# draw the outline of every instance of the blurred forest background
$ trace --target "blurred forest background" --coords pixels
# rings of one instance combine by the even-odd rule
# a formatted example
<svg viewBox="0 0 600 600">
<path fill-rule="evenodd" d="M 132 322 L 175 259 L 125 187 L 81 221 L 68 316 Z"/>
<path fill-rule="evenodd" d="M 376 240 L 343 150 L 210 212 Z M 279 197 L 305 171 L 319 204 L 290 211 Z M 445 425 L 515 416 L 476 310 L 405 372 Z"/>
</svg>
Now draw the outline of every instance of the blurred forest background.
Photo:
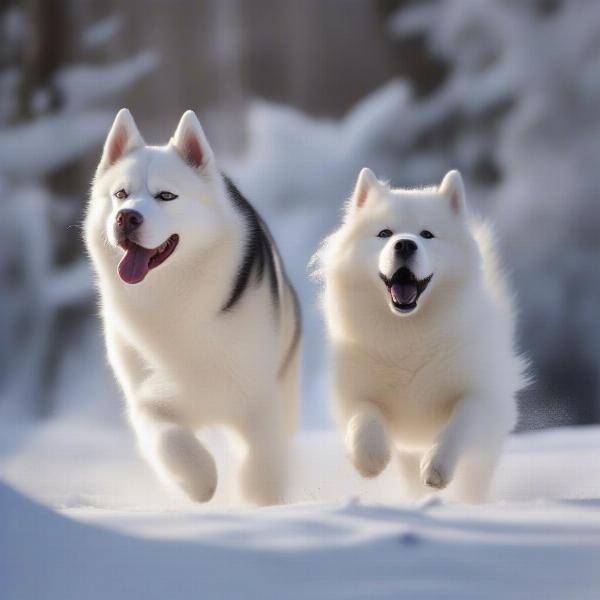
<svg viewBox="0 0 600 600">
<path fill-rule="evenodd" d="M 302 0 L 20 0 L 0 0 L 0 419 L 42 420 L 70 413 L 101 420 L 120 419 L 121 403 L 104 358 L 92 279 L 82 248 L 79 225 L 101 145 L 117 108 L 128 106 L 149 143 L 166 143 L 184 109 L 194 108 L 203 122 L 221 163 L 272 226 L 304 305 L 307 341 L 304 374 L 304 424 L 314 428 L 328 426 L 325 346 L 316 304 L 316 288 L 306 275 L 306 265 L 319 240 L 336 225 L 342 200 L 350 193 L 358 170 L 366 164 L 398 186 L 437 183 L 449 168 L 459 168 L 465 176 L 469 200 L 478 213 L 492 218 L 498 231 L 503 259 L 516 289 L 519 306 L 519 347 L 530 356 L 535 381 L 523 395 L 523 428 L 600 422 L 600 3 L 590 0 Z"/>
</svg>

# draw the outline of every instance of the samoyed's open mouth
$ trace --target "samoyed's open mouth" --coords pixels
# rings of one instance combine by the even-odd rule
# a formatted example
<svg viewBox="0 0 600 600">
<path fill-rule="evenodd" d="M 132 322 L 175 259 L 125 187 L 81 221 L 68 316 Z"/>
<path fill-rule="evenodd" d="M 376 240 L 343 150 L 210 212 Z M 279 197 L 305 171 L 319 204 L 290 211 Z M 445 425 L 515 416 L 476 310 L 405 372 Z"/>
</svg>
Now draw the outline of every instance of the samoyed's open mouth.
<svg viewBox="0 0 600 600">
<path fill-rule="evenodd" d="M 419 298 L 425 290 L 433 277 L 433 273 L 424 279 L 418 280 L 411 270 L 406 267 L 401 267 L 390 279 L 381 273 L 380 276 L 388 288 L 392 305 L 396 311 L 403 313 L 408 313 L 412 311 L 416 308 Z"/>
<path fill-rule="evenodd" d="M 142 247 L 129 239 L 125 239 L 119 242 L 119 246 L 126 251 L 118 266 L 118 271 L 119 275 L 123 281 L 129 284 L 133 284 L 141 282 L 146 276 L 150 270 L 155 268 L 164 262 L 174 251 L 177 246 L 179 239 L 178 234 L 173 234 L 164 242 L 156 248 L 150 249 Z"/>
</svg>

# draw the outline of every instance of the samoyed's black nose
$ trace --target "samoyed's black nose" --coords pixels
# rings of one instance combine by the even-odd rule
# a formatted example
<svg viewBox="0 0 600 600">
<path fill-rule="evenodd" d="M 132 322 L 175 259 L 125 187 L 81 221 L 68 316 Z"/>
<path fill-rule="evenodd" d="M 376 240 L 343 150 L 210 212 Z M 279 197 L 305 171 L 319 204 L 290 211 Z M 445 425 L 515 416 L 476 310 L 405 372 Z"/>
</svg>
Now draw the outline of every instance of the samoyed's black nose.
<svg viewBox="0 0 600 600">
<path fill-rule="evenodd" d="M 416 243 L 412 240 L 408 239 L 402 239 L 395 243 L 395 250 L 398 255 L 403 259 L 408 259 L 417 251 L 418 247 Z"/>
<path fill-rule="evenodd" d="M 123 209 L 118 212 L 116 216 L 116 222 L 118 230 L 122 233 L 127 235 L 140 227 L 143 222 L 143 216 L 137 211 L 130 209 Z"/>
</svg>

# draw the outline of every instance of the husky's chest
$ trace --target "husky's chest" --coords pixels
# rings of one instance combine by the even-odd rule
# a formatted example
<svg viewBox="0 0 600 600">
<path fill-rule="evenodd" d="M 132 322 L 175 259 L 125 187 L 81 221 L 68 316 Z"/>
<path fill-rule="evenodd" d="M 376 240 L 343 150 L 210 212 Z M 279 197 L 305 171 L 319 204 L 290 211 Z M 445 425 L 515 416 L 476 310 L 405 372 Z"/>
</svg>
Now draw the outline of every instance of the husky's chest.
<svg viewBox="0 0 600 600">
<path fill-rule="evenodd" d="M 131 342 L 148 362 L 151 368 L 166 369 L 183 377 L 191 376 L 212 380 L 245 379 L 271 356 L 275 343 L 275 330 L 272 312 L 257 290 L 233 311 L 223 311 L 218 303 L 213 302 L 209 305 L 206 299 L 192 297 L 175 299 L 170 303 L 129 304 L 119 307 L 120 322 L 124 324 L 124 332 Z M 256 351 L 257 346 L 261 348 L 261 352 Z"/>
<path fill-rule="evenodd" d="M 179 311 L 177 319 L 172 314 L 151 322 L 141 319 L 131 324 L 128 333 L 137 351 L 142 355 L 146 369 L 152 378 L 160 382 L 159 393 L 163 382 L 167 382 L 172 388 L 168 398 L 160 397 L 161 406 L 166 406 L 188 422 L 198 426 L 224 421 L 234 422 L 270 394 L 276 381 L 276 335 L 268 334 L 274 330 L 265 326 L 260 337 L 257 325 L 261 317 L 241 319 L 241 315 L 218 314 L 210 319 L 191 318 Z"/>
</svg>

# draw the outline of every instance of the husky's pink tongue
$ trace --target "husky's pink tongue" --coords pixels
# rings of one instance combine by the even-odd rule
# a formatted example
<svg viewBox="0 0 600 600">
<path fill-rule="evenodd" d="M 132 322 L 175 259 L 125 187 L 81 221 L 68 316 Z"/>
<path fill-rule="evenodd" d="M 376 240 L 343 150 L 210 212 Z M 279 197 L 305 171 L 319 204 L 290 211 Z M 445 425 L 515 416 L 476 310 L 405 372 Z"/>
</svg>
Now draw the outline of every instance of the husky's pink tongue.
<svg viewBox="0 0 600 600">
<path fill-rule="evenodd" d="M 149 261 L 156 250 L 144 248 L 130 241 L 123 257 L 118 266 L 118 272 L 122 280 L 129 284 L 133 284 L 141 282 L 145 277 L 149 270 Z"/>
<path fill-rule="evenodd" d="M 391 286 L 391 294 L 393 299 L 397 304 L 404 305 L 412 304 L 417 300 L 418 292 L 417 287 L 415 283 L 396 283 Z"/>
</svg>

